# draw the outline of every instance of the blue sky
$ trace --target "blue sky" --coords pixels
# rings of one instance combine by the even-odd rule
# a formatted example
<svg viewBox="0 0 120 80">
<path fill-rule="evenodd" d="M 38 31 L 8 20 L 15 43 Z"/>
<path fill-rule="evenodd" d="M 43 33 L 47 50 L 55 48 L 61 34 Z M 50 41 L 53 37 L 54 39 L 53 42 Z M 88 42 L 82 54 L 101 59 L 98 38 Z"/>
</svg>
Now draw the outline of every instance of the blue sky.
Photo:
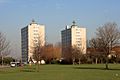
<svg viewBox="0 0 120 80">
<path fill-rule="evenodd" d="M 36 22 L 40 24 L 45 24 L 46 26 L 46 37 L 48 42 L 51 43 L 59 42 L 60 40 L 60 31 L 67 25 L 71 25 L 73 20 L 75 20 L 79 26 L 86 27 L 87 29 L 87 38 L 89 39 L 93 36 L 96 29 L 98 27 L 108 22 L 116 22 L 120 27 L 120 0 L 0 0 L 0 31 L 4 32 L 11 43 L 12 48 L 13 50 L 12 54 L 14 54 L 14 56 L 17 52 L 17 56 L 20 55 L 20 29 L 24 27 L 30 23 L 32 19 L 35 19 Z"/>
</svg>

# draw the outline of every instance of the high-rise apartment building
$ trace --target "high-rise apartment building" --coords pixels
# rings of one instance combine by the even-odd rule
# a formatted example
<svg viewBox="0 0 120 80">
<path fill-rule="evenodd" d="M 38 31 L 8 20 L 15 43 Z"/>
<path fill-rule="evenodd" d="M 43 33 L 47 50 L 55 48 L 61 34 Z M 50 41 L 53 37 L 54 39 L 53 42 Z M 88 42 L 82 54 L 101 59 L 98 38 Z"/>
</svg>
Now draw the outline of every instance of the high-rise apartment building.
<svg viewBox="0 0 120 80">
<path fill-rule="evenodd" d="M 32 22 L 28 25 L 25 27 L 21 29 L 21 48 L 22 58 L 22 62 L 27 62 L 25 63 L 29 62 L 30 58 L 33 59 L 33 50 L 34 44 L 38 43 L 37 44 L 40 42 L 39 41 L 39 39 L 42 43 L 40 44 L 44 46 L 45 42 L 45 27 L 46 26 L 42 25 L 37 24 L 33 19 Z"/>
<path fill-rule="evenodd" d="M 65 30 L 62 30 L 61 32 L 62 46 L 62 54 L 64 55 L 66 53 L 65 48 L 73 46 L 75 46 L 81 49 L 84 55 L 86 52 L 86 28 L 82 28 L 76 25 L 75 21 L 73 21 L 73 25 L 72 23 L 71 27 L 66 26 Z"/>
</svg>

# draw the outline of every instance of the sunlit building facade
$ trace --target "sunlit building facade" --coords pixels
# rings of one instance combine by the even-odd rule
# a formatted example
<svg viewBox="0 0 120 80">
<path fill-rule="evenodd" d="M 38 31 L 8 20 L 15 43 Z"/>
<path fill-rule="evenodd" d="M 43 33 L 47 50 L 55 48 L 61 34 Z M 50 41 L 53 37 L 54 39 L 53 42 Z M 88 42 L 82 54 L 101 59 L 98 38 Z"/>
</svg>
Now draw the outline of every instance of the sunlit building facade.
<svg viewBox="0 0 120 80">
<path fill-rule="evenodd" d="M 34 44 L 37 44 L 39 40 L 43 43 L 41 43 L 44 47 L 45 43 L 45 25 L 43 25 L 37 24 L 33 19 L 32 22 L 28 25 L 25 27 L 21 29 L 21 48 L 22 58 L 22 62 L 24 62 L 28 63 L 30 59 L 33 59 L 33 50 Z"/>
<path fill-rule="evenodd" d="M 83 54 L 87 53 L 86 52 L 86 28 L 83 28 L 76 25 L 75 21 L 73 21 L 73 23 L 70 27 L 68 26 L 67 25 L 65 29 L 61 31 L 61 35 L 62 47 L 62 53 L 63 55 L 67 52 L 64 50 L 68 47 L 73 46 L 75 46 L 81 49 Z"/>
</svg>

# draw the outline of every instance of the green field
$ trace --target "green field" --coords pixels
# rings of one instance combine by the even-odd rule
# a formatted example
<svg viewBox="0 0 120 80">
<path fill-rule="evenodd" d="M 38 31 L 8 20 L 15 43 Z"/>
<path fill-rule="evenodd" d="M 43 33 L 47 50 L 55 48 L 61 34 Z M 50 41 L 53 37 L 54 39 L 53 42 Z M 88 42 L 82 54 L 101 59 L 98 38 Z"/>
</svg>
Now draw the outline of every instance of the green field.
<svg viewBox="0 0 120 80">
<path fill-rule="evenodd" d="M 111 70 L 105 70 L 104 67 L 106 67 L 102 64 L 96 64 L 98 65 L 92 64 L 83 64 L 79 65 L 40 65 L 39 73 L 38 71 L 37 73 L 35 66 L 31 66 L 31 67 L 29 66 L 17 68 L 1 68 L 0 71 L 0 80 L 120 80 L 120 64 L 111 64 L 109 65 L 110 69 Z"/>
</svg>

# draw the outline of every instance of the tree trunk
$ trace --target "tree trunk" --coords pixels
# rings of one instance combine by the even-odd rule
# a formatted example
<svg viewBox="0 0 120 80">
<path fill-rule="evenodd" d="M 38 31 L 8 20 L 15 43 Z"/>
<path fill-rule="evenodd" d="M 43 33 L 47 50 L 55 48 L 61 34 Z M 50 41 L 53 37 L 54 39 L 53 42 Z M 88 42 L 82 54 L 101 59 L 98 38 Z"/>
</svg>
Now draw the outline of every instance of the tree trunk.
<svg viewBox="0 0 120 80">
<path fill-rule="evenodd" d="M 108 64 L 108 57 L 106 55 L 106 65 L 105 63 L 106 68 L 104 68 L 108 70 L 109 69 Z"/>
<path fill-rule="evenodd" d="M 108 62 L 106 62 L 106 68 L 104 69 L 109 69 L 108 66 Z"/>
<path fill-rule="evenodd" d="M 40 66 L 39 62 L 37 62 L 36 65 L 36 72 L 39 72 L 40 68 L 39 70 Z"/>
<path fill-rule="evenodd" d="M 98 58 L 95 59 L 96 65 L 98 61 Z"/>
<path fill-rule="evenodd" d="M 38 71 L 36 72 L 39 72 L 40 66 L 39 62 L 38 64 Z"/>
<path fill-rule="evenodd" d="M 102 65 L 103 63 L 103 59 L 101 57 L 100 62 Z"/>
<path fill-rule="evenodd" d="M 73 61 L 72 59 L 73 62 L 73 65 L 75 65 L 75 59 L 73 57 Z"/>
<path fill-rule="evenodd" d="M 80 57 L 79 59 L 79 66 L 81 64 Z"/>
<path fill-rule="evenodd" d="M 2 67 L 4 63 L 3 60 L 3 55 L 2 57 Z"/>
</svg>

